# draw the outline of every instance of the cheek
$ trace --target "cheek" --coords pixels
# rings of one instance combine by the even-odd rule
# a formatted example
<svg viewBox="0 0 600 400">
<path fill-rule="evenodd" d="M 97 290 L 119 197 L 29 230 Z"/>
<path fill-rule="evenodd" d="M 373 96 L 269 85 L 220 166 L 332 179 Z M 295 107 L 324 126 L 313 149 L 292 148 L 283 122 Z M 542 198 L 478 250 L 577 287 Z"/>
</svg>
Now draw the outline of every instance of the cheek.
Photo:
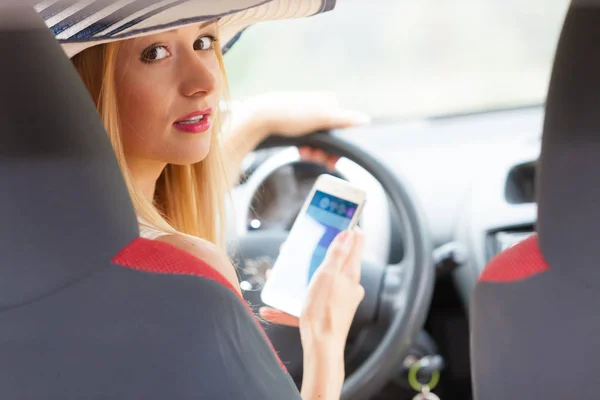
<svg viewBox="0 0 600 400">
<path fill-rule="evenodd" d="M 132 76 L 122 81 L 117 99 L 119 106 L 123 143 L 126 153 L 148 153 L 152 148 L 161 146 L 161 139 L 170 124 L 166 110 L 170 108 L 170 90 L 173 86 L 166 85 L 159 79 L 144 77 L 142 73 L 137 76 Z"/>
</svg>

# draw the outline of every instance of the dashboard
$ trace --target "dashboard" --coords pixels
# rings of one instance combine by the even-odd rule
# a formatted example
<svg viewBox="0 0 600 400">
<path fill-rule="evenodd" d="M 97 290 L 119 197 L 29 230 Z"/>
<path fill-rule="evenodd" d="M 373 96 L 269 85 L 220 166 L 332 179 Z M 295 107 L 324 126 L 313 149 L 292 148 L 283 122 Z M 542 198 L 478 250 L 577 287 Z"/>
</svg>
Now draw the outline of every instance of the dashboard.
<svg viewBox="0 0 600 400">
<path fill-rule="evenodd" d="M 435 246 L 440 247 L 451 243 L 462 247 L 466 256 L 454 273 L 454 280 L 466 307 L 479 274 L 493 256 L 532 234 L 535 229 L 537 207 L 535 201 L 535 169 L 540 150 L 543 115 L 543 107 L 525 108 L 414 121 L 376 121 L 373 125 L 334 132 L 376 156 L 395 173 L 402 182 L 409 186 L 423 212 Z M 252 229 L 289 229 L 317 176 L 325 171 L 321 166 L 300 162 L 296 149 L 270 149 L 268 154 L 253 154 L 254 163 L 248 178 L 234 190 L 234 206 L 237 216 L 236 228 L 239 234 Z M 345 178 L 365 186 L 370 194 L 361 222 L 367 241 L 367 252 L 373 262 L 388 262 L 391 249 L 401 247 L 402 236 L 394 222 L 396 216 L 390 214 L 386 196 L 370 176 L 347 160 L 343 159 L 337 165 L 338 173 Z"/>
</svg>

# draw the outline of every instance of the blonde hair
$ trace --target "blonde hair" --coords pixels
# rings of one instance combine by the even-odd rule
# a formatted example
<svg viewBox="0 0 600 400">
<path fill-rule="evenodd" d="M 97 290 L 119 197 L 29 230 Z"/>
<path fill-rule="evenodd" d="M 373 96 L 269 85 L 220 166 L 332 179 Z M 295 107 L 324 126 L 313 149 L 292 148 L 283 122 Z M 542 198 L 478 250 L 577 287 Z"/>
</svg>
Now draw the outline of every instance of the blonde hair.
<svg viewBox="0 0 600 400">
<path fill-rule="evenodd" d="M 220 135 L 222 126 L 220 113 L 215 113 L 210 151 L 207 157 L 201 162 L 191 165 L 176 165 L 168 164 L 157 182 L 154 201 L 149 200 L 135 184 L 126 162 L 122 143 L 119 110 L 116 93 L 115 67 L 120 41 L 91 47 L 73 57 L 72 61 L 94 100 L 114 150 L 137 215 L 145 222 L 155 228 L 167 233 L 175 234 L 179 232 L 200 237 L 224 248 L 225 244 L 225 197 L 228 191 L 228 184 L 221 150 Z M 227 100 L 227 80 L 220 48 L 215 49 L 221 67 L 223 83 L 223 98 Z"/>
</svg>

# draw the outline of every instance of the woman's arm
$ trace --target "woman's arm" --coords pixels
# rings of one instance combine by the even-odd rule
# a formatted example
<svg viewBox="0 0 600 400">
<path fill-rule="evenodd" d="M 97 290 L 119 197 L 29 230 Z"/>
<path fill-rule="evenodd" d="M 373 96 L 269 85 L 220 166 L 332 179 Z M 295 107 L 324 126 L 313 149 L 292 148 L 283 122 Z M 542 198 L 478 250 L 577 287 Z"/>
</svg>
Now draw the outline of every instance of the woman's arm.
<svg viewBox="0 0 600 400">
<path fill-rule="evenodd" d="M 262 117 L 262 115 L 257 114 L 250 117 L 246 118 L 230 131 L 224 135 L 223 143 L 224 159 L 227 176 L 230 187 L 234 185 L 239 181 L 242 171 L 241 167 L 243 159 L 259 145 L 269 134 L 267 123 Z"/>
<path fill-rule="evenodd" d="M 342 108 L 333 94 L 324 92 L 277 92 L 253 97 L 243 103 L 237 104 L 232 111 L 232 126 L 229 132 L 225 132 L 223 140 L 224 156 L 230 185 L 237 183 L 240 176 L 242 162 L 245 156 L 255 149 L 258 144 L 271 134 L 275 133 L 290 137 L 297 137 L 320 130 L 348 128 L 370 122 L 370 118 L 362 113 Z M 318 152 L 304 151 L 300 154 L 305 158 L 332 165 L 330 158 Z"/>
<path fill-rule="evenodd" d="M 301 396 L 303 400 L 339 400 L 345 376 L 343 351 L 340 355 L 329 349 L 324 348 L 318 354 L 315 348 L 312 352 L 313 354 L 304 353 L 303 362 L 303 378 L 301 390 Z"/>
</svg>

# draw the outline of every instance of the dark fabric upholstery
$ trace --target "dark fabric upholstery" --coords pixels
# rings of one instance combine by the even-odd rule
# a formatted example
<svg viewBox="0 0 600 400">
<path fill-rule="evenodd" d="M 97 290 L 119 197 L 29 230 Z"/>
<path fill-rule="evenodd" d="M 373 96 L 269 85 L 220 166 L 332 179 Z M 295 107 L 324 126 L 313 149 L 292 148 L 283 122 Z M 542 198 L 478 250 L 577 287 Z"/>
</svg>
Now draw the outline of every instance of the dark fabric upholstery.
<svg viewBox="0 0 600 400">
<path fill-rule="evenodd" d="M 588 2 L 584 1 L 571 7 L 566 20 L 557 50 L 547 102 L 538 180 L 539 184 L 538 232 L 542 251 L 552 268 L 583 284 L 600 288 L 600 270 L 597 266 L 596 238 L 600 238 L 600 186 L 597 181 L 600 174 L 600 62 L 600 2 Z"/>
<path fill-rule="evenodd" d="M 472 361 L 474 396 L 476 400 L 533 399 L 555 400 L 600 398 L 596 382 L 600 373 L 600 337 L 598 333 L 600 326 L 600 271 L 597 240 L 600 236 L 600 80 L 600 3 L 586 0 L 575 1 L 568 13 L 557 50 L 547 103 L 538 178 L 538 236 L 530 239 L 501 255 L 488 266 L 475 290 L 471 311 L 472 337 Z"/>
</svg>

